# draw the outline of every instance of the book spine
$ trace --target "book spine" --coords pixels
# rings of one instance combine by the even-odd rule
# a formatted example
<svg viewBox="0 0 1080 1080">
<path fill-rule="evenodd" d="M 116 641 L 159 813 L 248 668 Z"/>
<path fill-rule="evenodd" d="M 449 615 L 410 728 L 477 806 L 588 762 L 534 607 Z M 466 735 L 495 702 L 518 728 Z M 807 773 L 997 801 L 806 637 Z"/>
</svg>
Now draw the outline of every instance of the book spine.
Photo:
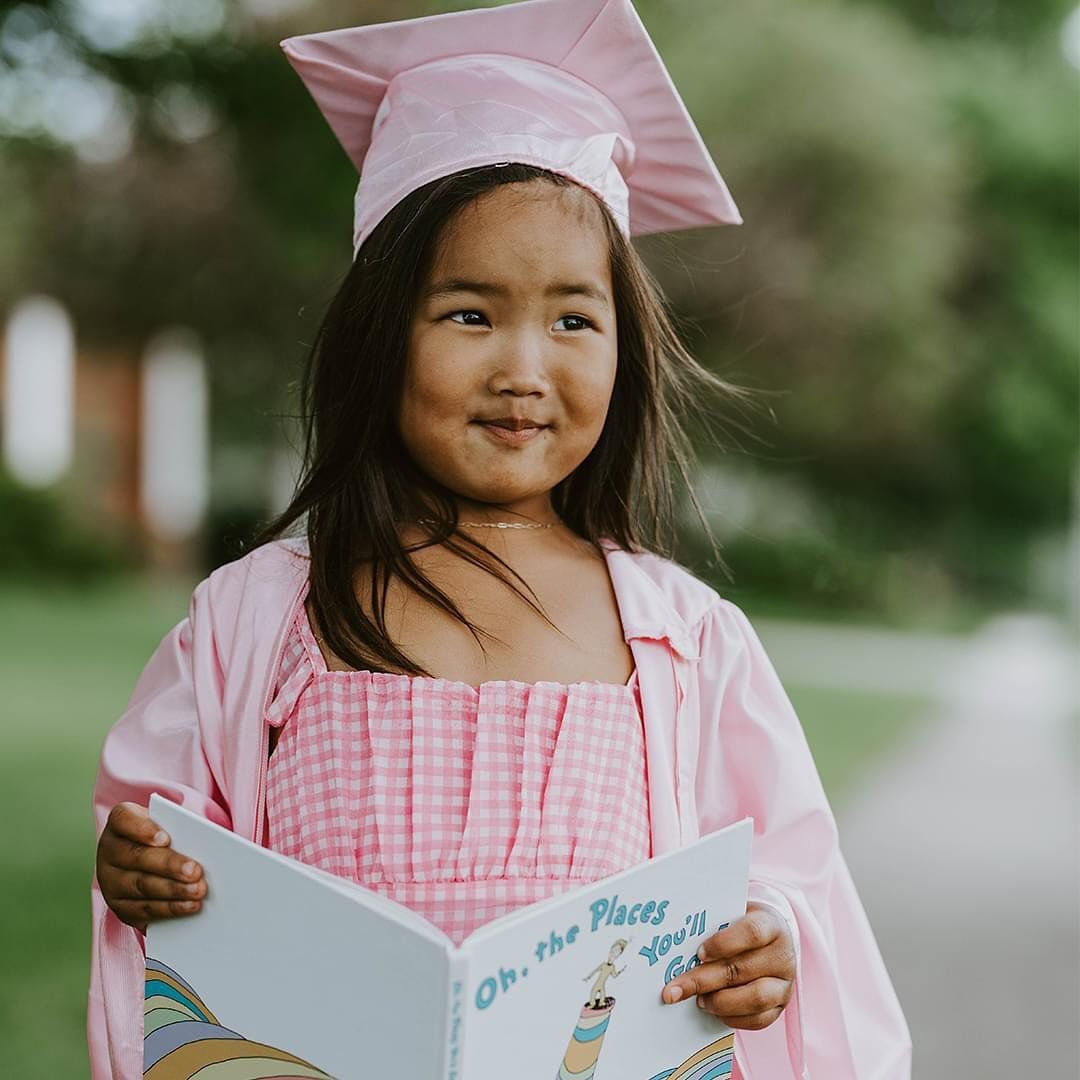
<svg viewBox="0 0 1080 1080">
<path fill-rule="evenodd" d="M 463 1062 L 464 1058 L 464 1031 L 466 1011 L 467 969 L 467 957 L 457 949 L 450 954 L 447 1001 L 446 1031 L 443 1075 L 446 1080 L 464 1080 Z"/>
</svg>

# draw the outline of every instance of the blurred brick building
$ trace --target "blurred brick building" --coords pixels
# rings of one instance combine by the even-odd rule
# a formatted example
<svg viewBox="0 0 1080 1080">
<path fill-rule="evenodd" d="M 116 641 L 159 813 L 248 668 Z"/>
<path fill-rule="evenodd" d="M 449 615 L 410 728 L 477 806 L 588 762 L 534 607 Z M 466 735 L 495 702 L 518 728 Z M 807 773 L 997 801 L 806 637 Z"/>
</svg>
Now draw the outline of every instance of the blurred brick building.
<svg viewBox="0 0 1080 1080">
<path fill-rule="evenodd" d="M 91 348 L 80 344 L 62 306 L 47 297 L 29 297 L 9 313 L 0 346 L 0 420 L 4 469 L 19 486 L 52 489 L 73 517 L 91 531 L 120 541 L 158 568 L 183 568 L 196 562 L 208 499 L 207 394 L 197 342 L 182 331 L 170 331 L 145 348 Z"/>
</svg>

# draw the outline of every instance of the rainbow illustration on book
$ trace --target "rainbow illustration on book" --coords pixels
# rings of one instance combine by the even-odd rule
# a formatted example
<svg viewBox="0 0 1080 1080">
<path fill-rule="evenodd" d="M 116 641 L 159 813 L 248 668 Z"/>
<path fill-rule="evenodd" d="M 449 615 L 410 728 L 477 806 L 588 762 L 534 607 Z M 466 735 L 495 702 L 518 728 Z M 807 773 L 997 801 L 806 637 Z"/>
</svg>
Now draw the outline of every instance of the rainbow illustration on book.
<svg viewBox="0 0 1080 1080">
<path fill-rule="evenodd" d="M 675 1069 L 663 1071 L 654 1075 L 650 1080 L 728 1080 L 732 1074 L 734 1055 L 734 1033 L 732 1032 L 701 1049 Z"/>
<path fill-rule="evenodd" d="M 144 1078 L 154 1080 L 227 1080 L 333 1080 L 330 1076 L 310 1063 L 280 1049 L 248 1040 L 238 1033 L 222 1026 L 191 986 L 166 965 L 147 956 L 144 993 Z"/>
<path fill-rule="evenodd" d="M 594 1080 L 604 1041 L 616 1003 L 616 998 L 606 994 L 606 980 L 618 977 L 626 968 L 616 968 L 615 963 L 629 942 L 620 938 L 611 946 L 607 960 L 585 976 L 585 981 L 596 976 L 587 1002 L 583 1005 L 555 1080 Z M 733 1067 L 735 1034 L 731 1032 L 697 1051 L 677 1067 L 654 1074 L 649 1080 L 729 1080 Z"/>
</svg>

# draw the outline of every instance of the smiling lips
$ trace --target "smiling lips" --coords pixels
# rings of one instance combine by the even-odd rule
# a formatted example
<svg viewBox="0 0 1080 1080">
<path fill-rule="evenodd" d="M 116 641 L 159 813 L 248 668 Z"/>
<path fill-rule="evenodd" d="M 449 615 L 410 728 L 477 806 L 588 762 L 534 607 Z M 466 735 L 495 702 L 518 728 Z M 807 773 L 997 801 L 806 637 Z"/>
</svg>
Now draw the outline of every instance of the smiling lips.
<svg viewBox="0 0 1080 1080">
<path fill-rule="evenodd" d="M 480 420 L 474 421 L 495 439 L 504 444 L 520 445 L 531 441 L 549 426 L 528 418 L 518 417 L 501 417 L 488 420 Z"/>
</svg>

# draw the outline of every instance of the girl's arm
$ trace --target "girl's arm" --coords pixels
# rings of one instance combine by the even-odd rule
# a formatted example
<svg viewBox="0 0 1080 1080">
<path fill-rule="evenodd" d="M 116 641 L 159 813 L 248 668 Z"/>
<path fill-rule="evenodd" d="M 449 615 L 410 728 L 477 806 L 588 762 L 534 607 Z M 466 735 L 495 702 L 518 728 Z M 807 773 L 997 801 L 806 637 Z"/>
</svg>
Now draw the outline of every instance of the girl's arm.
<svg viewBox="0 0 1080 1080">
<path fill-rule="evenodd" d="M 702 721 L 697 776 L 699 828 L 703 835 L 747 815 L 755 821 L 749 899 L 772 906 L 788 923 L 796 950 L 795 990 L 781 1017 L 766 1029 L 736 1033 L 750 1080 L 803 1080 L 804 1076 L 837 1080 L 910 1080 L 911 1042 L 906 1022 L 838 843 L 837 827 L 801 726 L 769 658 L 743 611 L 719 597 L 702 624 L 700 675 Z"/>
</svg>

